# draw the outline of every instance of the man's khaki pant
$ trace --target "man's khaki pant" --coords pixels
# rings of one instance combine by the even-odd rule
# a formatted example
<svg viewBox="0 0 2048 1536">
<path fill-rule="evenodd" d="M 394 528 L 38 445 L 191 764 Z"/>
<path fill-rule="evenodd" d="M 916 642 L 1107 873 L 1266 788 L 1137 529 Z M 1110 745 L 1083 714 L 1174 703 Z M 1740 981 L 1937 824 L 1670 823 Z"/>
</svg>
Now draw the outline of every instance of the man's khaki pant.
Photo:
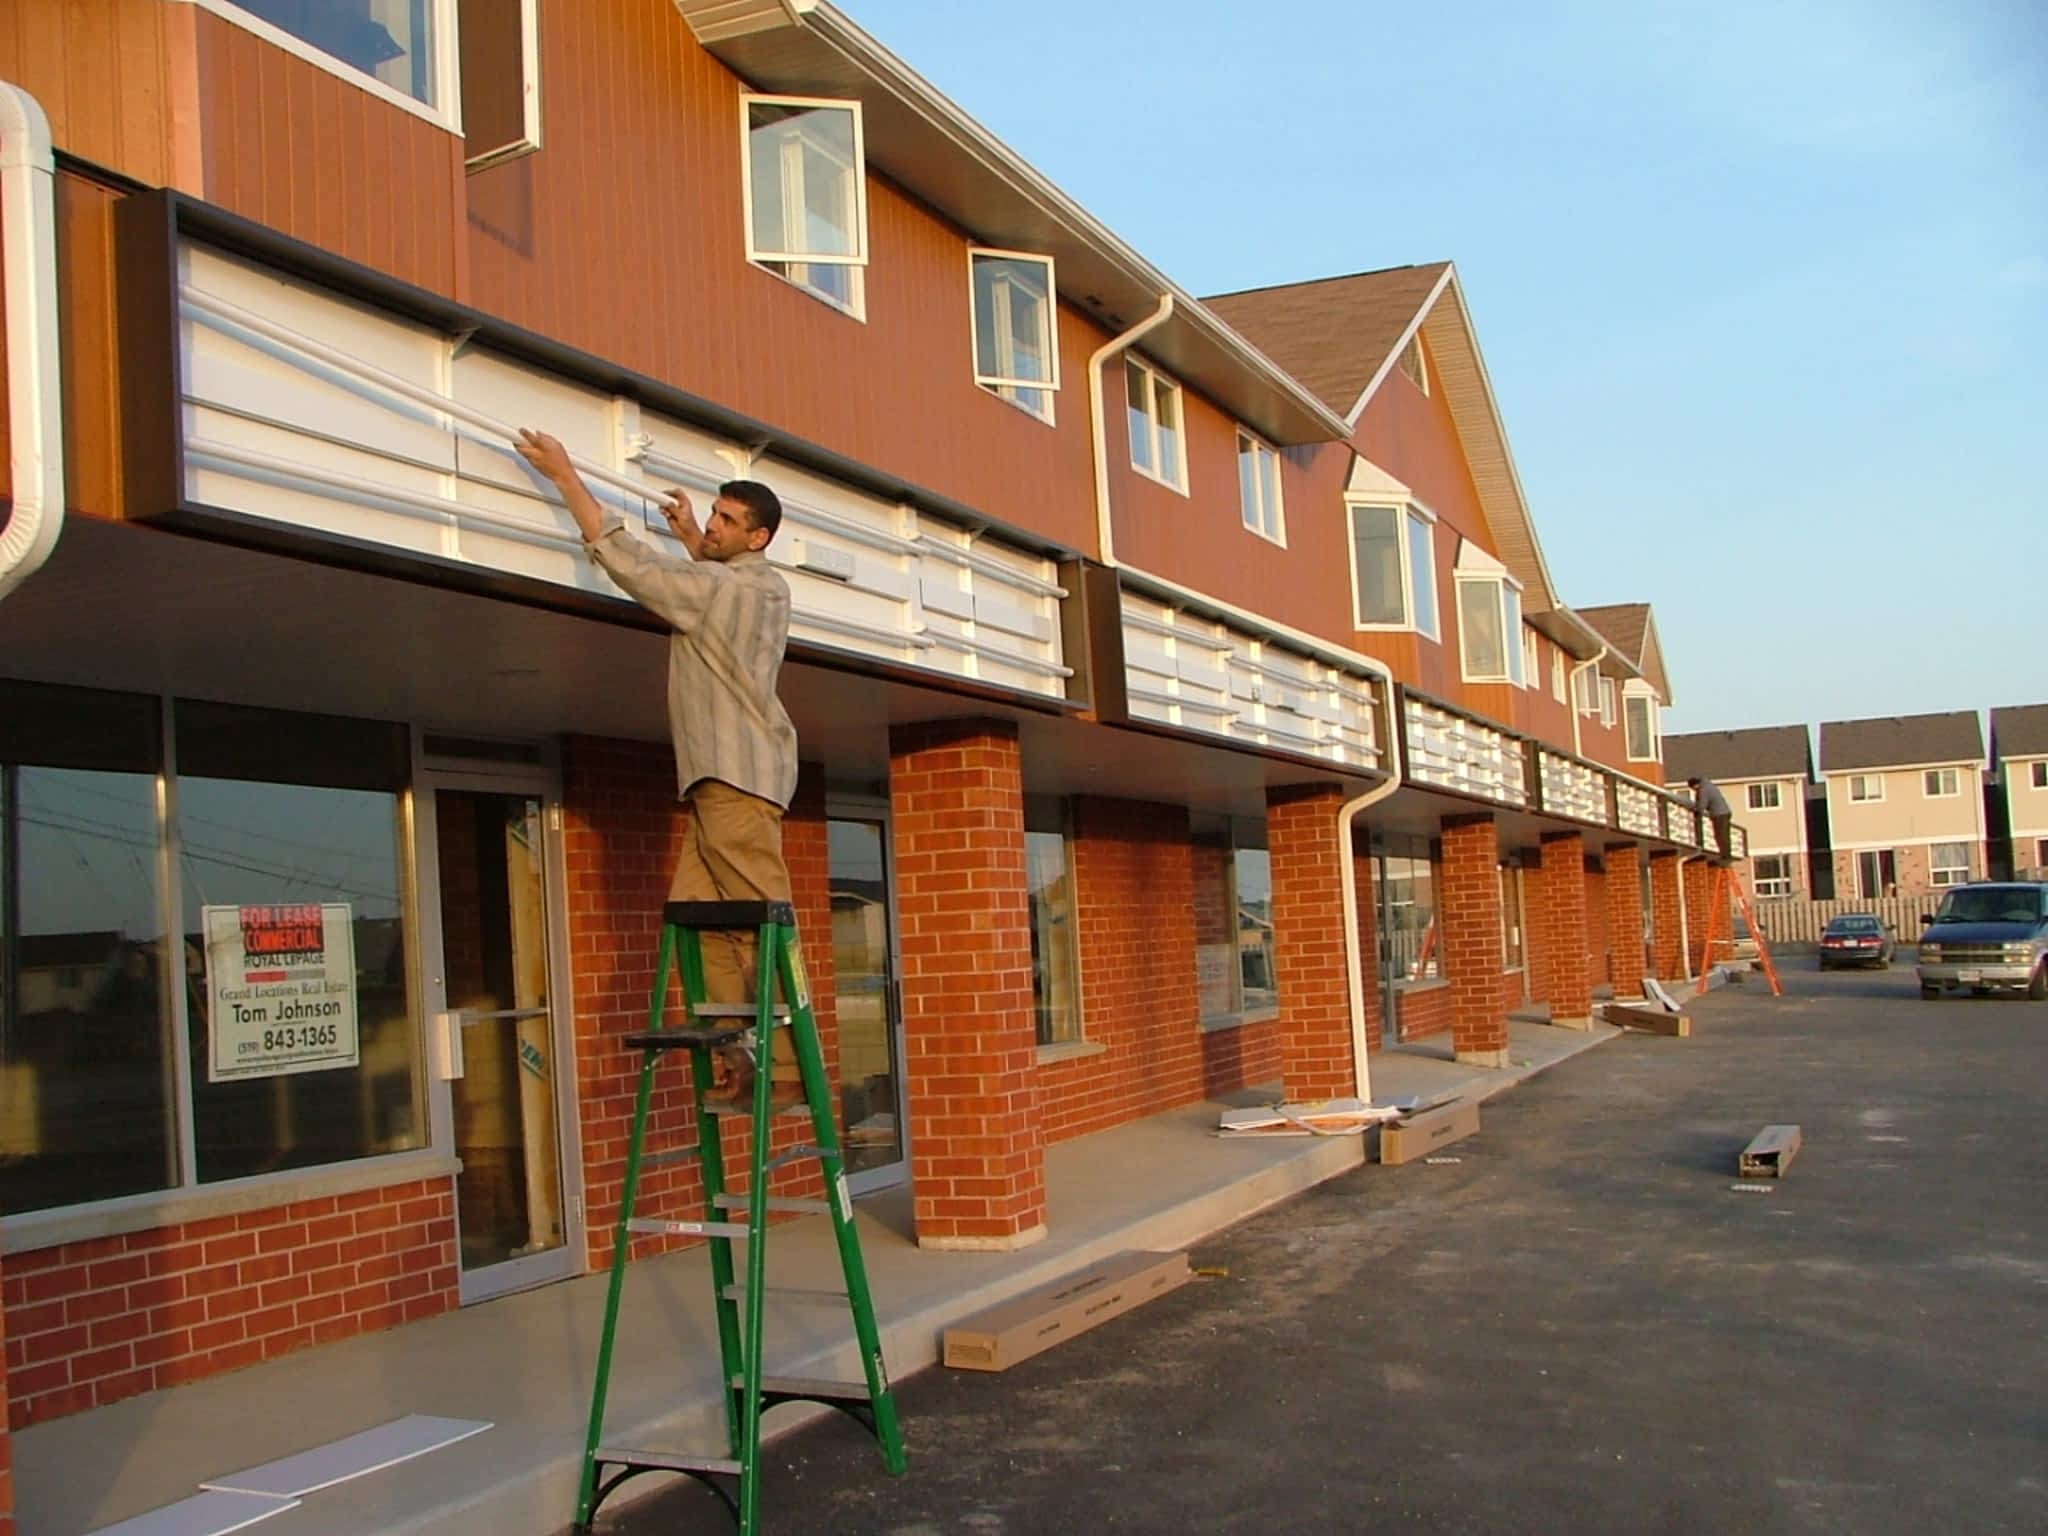
<svg viewBox="0 0 2048 1536">
<path fill-rule="evenodd" d="M 772 802 L 711 778 L 694 784 L 686 797 L 692 812 L 692 831 L 683 844 L 668 898 L 679 901 L 744 900 L 791 900 L 791 886 L 780 839 L 784 811 Z M 754 934 L 708 931 L 701 934 L 707 1001 L 748 1004 L 754 1000 Z M 787 1031 L 777 1031 L 773 1077 L 796 1082 L 798 1075 Z"/>
</svg>

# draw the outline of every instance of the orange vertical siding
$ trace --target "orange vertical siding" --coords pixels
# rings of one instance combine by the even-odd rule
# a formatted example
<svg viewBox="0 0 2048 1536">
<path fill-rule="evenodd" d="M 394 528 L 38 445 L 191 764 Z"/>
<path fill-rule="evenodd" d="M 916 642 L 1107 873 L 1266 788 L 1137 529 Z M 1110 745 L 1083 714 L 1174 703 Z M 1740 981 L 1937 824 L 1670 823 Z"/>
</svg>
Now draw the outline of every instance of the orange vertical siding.
<svg viewBox="0 0 2048 1536">
<path fill-rule="evenodd" d="M 0 7 L 0 76 L 34 94 L 49 117 L 55 142 L 62 150 L 145 182 L 167 182 L 171 158 L 165 86 L 172 63 L 163 0 L 11 0 Z"/>
</svg>

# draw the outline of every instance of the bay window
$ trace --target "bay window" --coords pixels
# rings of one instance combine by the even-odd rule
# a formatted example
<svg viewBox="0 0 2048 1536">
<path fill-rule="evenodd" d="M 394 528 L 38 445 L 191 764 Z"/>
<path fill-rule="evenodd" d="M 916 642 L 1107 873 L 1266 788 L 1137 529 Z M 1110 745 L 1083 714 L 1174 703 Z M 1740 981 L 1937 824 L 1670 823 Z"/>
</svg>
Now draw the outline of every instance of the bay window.
<svg viewBox="0 0 2048 1536">
<path fill-rule="evenodd" d="M 1440 636 L 1435 591 L 1434 519 L 1422 508 L 1353 502 L 1348 504 L 1352 538 L 1352 566 L 1355 627 L 1362 629 L 1411 629 L 1433 640 Z"/>
</svg>

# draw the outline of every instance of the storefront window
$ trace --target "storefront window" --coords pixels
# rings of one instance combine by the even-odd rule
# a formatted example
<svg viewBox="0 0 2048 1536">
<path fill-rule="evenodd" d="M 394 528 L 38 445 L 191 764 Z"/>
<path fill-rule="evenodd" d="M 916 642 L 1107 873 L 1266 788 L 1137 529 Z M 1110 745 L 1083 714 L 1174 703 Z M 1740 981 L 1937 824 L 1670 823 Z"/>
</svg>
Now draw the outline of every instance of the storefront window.
<svg viewBox="0 0 2048 1536">
<path fill-rule="evenodd" d="M 1240 821 L 1198 832 L 1194 850 L 1194 914 L 1196 934 L 1199 1008 L 1204 1022 L 1218 1023 L 1272 1012 L 1278 1005 L 1269 853 L 1263 846 L 1263 828 L 1256 823 Z"/>
<path fill-rule="evenodd" d="M 1239 848 L 1234 850 L 1233 865 L 1236 887 L 1238 969 L 1241 986 L 1241 1010 L 1247 1012 L 1270 1011 L 1278 1006 L 1278 990 L 1274 957 L 1274 928 L 1272 917 L 1270 854 L 1263 848 Z"/>
<path fill-rule="evenodd" d="M 4 1014 L 0 1014 L 0 1209 L 9 1215 L 161 1190 L 178 1181 L 173 1053 L 161 980 L 166 946 L 159 899 L 160 704 L 155 699 L 22 684 L 0 684 L 0 966 L 4 966 Z"/>
<path fill-rule="evenodd" d="M 1070 837 L 1064 801 L 1031 797 L 1026 801 L 1026 844 L 1036 1037 L 1041 1046 L 1083 1039 L 1079 1004 L 1075 906 Z"/>
<path fill-rule="evenodd" d="M 1504 864 L 1499 870 L 1503 941 L 1503 970 L 1510 971 L 1521 969 L 1525 963 L 1523 888 L 1522 871 L 1518 868 Z"/>
<path fill-rule="evenodd" d="M 1385 949 L 1397 985 L 1437 979 L 1441 974 L 1439 934 L 1436 925 L 1433 868 L 1428 856 L 1390 853 L 1382 858 L 1382 877 L 1387 910 Z"/>
</svg>

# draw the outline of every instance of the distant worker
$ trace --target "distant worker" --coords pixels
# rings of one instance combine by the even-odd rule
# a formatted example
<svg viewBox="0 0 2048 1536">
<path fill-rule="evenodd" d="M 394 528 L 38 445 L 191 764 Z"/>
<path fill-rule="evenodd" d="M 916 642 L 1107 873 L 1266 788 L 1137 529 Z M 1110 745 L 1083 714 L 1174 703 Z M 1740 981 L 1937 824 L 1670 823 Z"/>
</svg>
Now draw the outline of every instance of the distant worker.
<svg viewBox="0 0 2048 1536">
<path fill-rule="evenodd" d="M 1699 809 L 1709 818 L 1714 830 L 1714 848 L 1723 863 L 1732 863 L 1732 812 L 1728 801 L 1712 781 L 1696 775 L 1687 780 Z"/>
<path fill-rule="evenodd" d="M 691 831 L 684 841 L 668 897 L 673 901 L 790 900 L 791 884 L 782 849 L 782 821 L 797 784 L 797 737 L 776 690 L 787 643 L 791 598 L 787 583 L 762 554 L 778 530 L 783 510 L 773 490 L 755 481 L 735 480 L 721 485 L 706 526 L 700 530 L 687 495 L 677 489 L 660 511 L 690 557 L 679 560 L 634 538 L 621 517 L 604 513 L 559 440 L 544 433 L 521 428 L 515 451 L 560 492 L 585 541 L 586 552 L 627 594 L 671 624 L 667 702 L 681 798 L 691 809 Z M 754 936 L 706 931 L 703 955 L 707 1000 L 728 1003 L 752 1002 Z M 756 1066 L 748 1050 L 722 1052 L 725 1071 L 712 1096 L 730 1101 L 750 1093 Z M 778 1102 L 795 1100 L 800 1079 L 785 1033 L 778 1033 L 771 1073 Z"/>
</svg>

